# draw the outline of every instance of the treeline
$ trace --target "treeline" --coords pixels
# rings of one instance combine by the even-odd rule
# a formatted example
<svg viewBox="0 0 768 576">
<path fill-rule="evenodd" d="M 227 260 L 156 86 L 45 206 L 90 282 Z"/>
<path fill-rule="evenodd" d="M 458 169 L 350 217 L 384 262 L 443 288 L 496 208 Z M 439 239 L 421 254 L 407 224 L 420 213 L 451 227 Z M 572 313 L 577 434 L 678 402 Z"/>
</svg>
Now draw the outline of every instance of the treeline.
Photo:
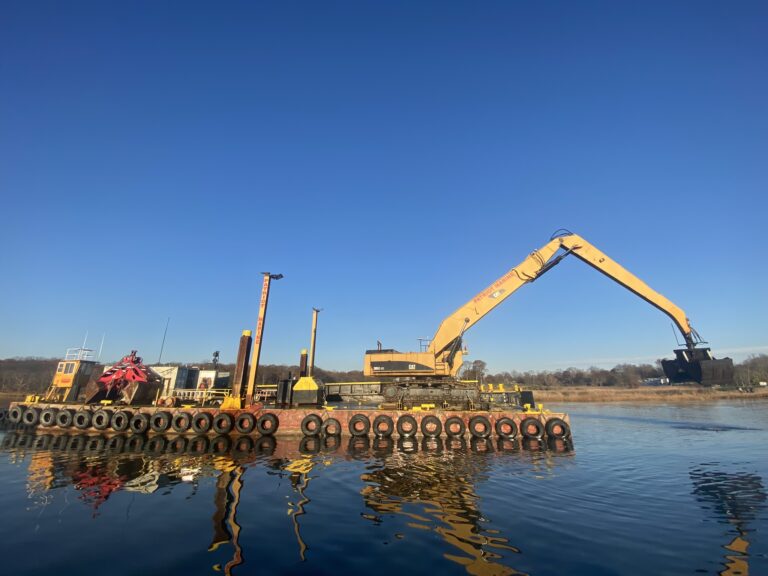
<svg viewBox="0 0 768 576">
<path fill-rule="evenodd" d="M 586 369 L 569 368 L 557 371 L 506 371 L 494 374 L 487 371 L 486 364 L 480 359 L 464 365 L 460 378 L 494 383 L 517 384 L 533 389 L 579 386 L 637 387 L 646 379 L 664 377 L 660 364 L 621 364 L 609 369 L 593 367 Z M 0 392 L 42 393 L 50 386 L 59 359 L 15 358 L 0 360 Z M 735 384 L 742 387 L 757 386 L 759 382 L 768 382 L 768 355 L 763 354 L 750 357 L 735 366 Z M 257 382 L 261 384 L 275 384 L 289 375 L 298 376 L 299 370 L 298 365 L 261 365 L 259 369 Z M 365 380 L 362 371 L 333 371 L 315 367 L 315 376 L 325 382 L 351 382 Z M 217 369 L 233 373 L 235 368 L 233 364 L 219 364 Z M 214 369 L 213 363 L 198 363 L 186 365 L 207 369 Z"/>
</svg>

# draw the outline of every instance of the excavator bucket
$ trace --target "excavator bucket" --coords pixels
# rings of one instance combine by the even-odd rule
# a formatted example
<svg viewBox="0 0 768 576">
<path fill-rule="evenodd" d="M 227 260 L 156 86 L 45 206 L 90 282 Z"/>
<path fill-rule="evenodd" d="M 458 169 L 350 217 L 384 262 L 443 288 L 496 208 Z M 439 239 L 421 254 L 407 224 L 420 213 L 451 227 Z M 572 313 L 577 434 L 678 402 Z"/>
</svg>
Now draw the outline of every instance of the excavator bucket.
<svg viewBox="0 0 768 576">
<path fill-rule="evenodd" d="M 684 348 L 675 350 L 676 359 L 668 360 L 662 360 L 662 367 L 666 376 L 672 382 L 696 382 L 705 386 L 732 386 L 734 379 L 734 370 L 732 358 L 714 359 L 709 348 L 700 348 L 688 349 Z"/>
<path fill-rule="evenodd" d="M 132 351 L 129 355 L 107 370 L 97 379 L 90 381 L 86 389 L 85 400 L 86 404 L 96 404 L 104 400 L 109 400 L 131 405 L 151 404 L 155 399 L 158 393 L 162 388 L 162 378 L 143 364 L 141 358 L 136 355 L 136 351 Z"/>
</svg>

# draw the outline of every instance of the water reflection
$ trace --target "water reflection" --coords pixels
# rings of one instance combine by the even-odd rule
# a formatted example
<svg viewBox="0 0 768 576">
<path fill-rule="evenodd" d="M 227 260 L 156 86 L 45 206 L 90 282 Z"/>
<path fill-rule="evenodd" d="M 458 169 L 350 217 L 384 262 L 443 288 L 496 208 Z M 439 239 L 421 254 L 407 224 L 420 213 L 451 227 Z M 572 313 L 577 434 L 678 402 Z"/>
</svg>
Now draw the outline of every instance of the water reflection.
<svg viewBox="0 0 768 576">
<path fill-rule="evenodd" d="M 743 472 L 729 472 L 718 470 L 718 463 L 705 463 L 691 471 L 690 475 L 694 488 L 692 493 L 709 516 L 714 516 L 720 522 L 729 524 L 737 534 L 723 547 L 728 551 L 725 555 L 724 569 L 718 573 L 723 576 L 747 576 L 749 572 L 749 533 L 753 531 L 748 525 L 756 519 L 759 511 L 764 508 L 767 497 L 761 477 L 753 473 Z"/>
<path fill-rule="evenodd" d="M 446 545 L 444 556 L 474 575 L 519 574 L 504 563 L 519 552 L 506 536 L 486 527 L 475 485 L 488 477 L 490 467 L 501 460 L 534 460 L 536 467 L 553 467 L 559 457 L 568 457 L 573 447 L 563 440 L 551 443 L 479 440 L 332 438 L 275 439 L 270 437 L 167 437 L 34 434 L 12 431 L 1 438 L 5 456 L 18 463 L 27 463 L 27 492 L 34 506 L 46 506 L 55 490 L 72 486 L 78 493 L 79 500 L 98 516 L 114 494 L 122 491 L 146 495 L 171 491 L 178 485 L 193 486 L 193 497 L 199 482 L 206 477 L 215 481 L 210 551 L 220 553 L 223 546 L 231 547 L 227 562 L 214 564 L 214 570 L 230 574 L 247 560 L 239 516 L 257 513 L 252 509 L 237 510 L 252 467 L 263 467 L 278 481 L 288 478 L 293 496 L 287 500 L 287 515 L 292 525 L 299 560 L 305 561 L 312 537 L 302 531 L 302 522 L 310 512 L 307 506 L 311 501 L 313 474 L 319 464 L 325 469 L 346 461 L 365 461 L 360 492 L 366 521 L 379 525 L 394 517 L 406 518 L 408 528 L 435 532 Z"/>
</svg>

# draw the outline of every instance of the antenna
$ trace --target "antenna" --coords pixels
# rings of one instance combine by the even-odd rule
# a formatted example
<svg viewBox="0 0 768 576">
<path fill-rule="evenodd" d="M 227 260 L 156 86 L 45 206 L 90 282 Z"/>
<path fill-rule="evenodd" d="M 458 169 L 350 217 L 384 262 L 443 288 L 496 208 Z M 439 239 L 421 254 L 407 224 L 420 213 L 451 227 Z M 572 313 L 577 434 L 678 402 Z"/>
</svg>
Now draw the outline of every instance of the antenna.
<svg viewBox="0 0 768 576">
<path fill-rule="evenodd" d="M 85 350 L 87 342 L 88 332 L 88 330 L 87 329 L 84 338 L 83 344 L 81 348 L 81 349 Z"/>
<path fill-rule="evenodd" d="M 170 316 L 169 318 L 168 316 L 165 328 L 161 346 L 158 361 L 158 365 L 159 363 L 160 365 L 162 356 L 167 333 L 170 320 Z"/>
<path fill-rule="evenodd" d="M 103 333 L 103 334 L 100 345 L 98 354 L 97 361 L 100 360 L 100 357 L 102 353 L 104 341 L 105 339 L 105 333 Z"/>
</svg>

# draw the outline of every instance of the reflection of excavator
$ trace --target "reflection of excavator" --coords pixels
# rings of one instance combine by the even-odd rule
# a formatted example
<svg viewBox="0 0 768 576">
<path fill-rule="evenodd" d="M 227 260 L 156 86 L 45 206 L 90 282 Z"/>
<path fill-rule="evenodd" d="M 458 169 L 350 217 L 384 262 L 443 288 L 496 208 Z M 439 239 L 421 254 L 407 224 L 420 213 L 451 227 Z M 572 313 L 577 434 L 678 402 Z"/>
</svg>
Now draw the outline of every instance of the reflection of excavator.
<svg viewBox="0 0 768 576">
<path fill-rule="evenodd" d="M 665 374 L 674 381 L 695 381 L 707 385 L 731 383 L 733 375 L 733 364 L 730 358 L 714 360 L 709 348 L 697 347 L 703 342 L 691 325 L 683 310 L 667 299 L 581 237 L 566 231 L 558 231 L 545 246 L 533 252 L 524 260 L 466 303 L 443 321 L 425 351 L 401 353 L 391 349 L 368 350 L 365 354 L 364 375 L 399 380 L 405 387 L 409 384 L 433 386 L 438 385 L 457 386 L 455 378 L 462 364 L 462 339 L 464 332 L 523 285 L 534 281 L 568 255 L 572 254 L 640 297 L 669 316 L 682 334 L 686 347 L 675 351 L 676 359 L 662 361 Z"/>
</svg>

